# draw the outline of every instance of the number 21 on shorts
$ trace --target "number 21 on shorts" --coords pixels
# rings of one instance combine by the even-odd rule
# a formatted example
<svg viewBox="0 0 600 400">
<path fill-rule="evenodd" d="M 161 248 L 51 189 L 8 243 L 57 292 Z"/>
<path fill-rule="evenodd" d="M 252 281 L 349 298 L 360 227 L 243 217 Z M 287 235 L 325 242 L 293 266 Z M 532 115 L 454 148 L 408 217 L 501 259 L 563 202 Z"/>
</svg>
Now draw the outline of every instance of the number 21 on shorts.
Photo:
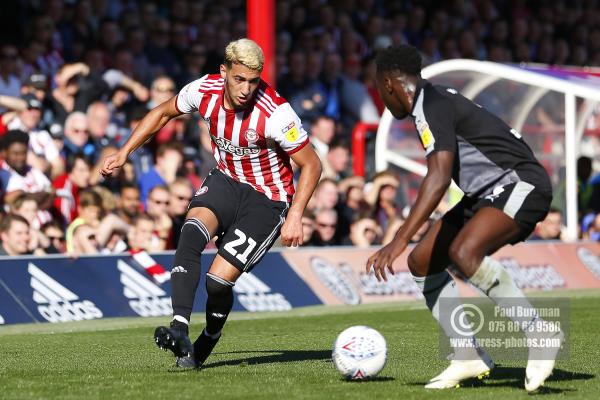
<svg viewBox="0 0 600 400">
<path fill-rule="evenodd" d="M 247 259 L 250 254 L 257 244 L 255 240 L 249 237 L 244 233 L 238 229 L 235 229 L 234 233 L 239 237 L 232 241 L 225 244 L 224 249 L 241 261 L 243 264 L 247 263 Z M 239 253 L 236 247 L 239 247 L 247 241 L 248 245 L 243 253 Z"/>
</svg>

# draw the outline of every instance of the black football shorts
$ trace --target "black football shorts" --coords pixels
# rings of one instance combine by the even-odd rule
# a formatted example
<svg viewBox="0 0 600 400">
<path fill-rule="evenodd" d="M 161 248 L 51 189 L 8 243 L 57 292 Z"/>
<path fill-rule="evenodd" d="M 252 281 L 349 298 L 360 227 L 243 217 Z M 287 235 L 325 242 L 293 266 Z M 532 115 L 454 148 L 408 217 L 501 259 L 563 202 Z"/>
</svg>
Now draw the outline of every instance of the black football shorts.
<svg viewBox="0 0 600 400">
<path fill-rule="evenodd" d="M 191 201 L 188 209 L 199 207 L 205 207 L 211 210 L 216 216 L 219 221 L 217 246 L 219 255 L 243 272 L 248 272 L 257 264 L 279 236 L 281 227 L 284 223 L 288 208 L 287 203 L 271 200 L 266 196 L 247 184 L 241 183 L 227 176 L 218 170 L 213 169 Z"/>
<path fill-rule="evenodd" d="M 497 187 L 489 194 L 476 199 L 465 197 L 444 215 L 444 220 L 455 225 L 459 224 L 462 226 L 480 209 L 484 207 L 493 207 L 502 211 L 507 215 L 515 220 L 521 228 L 521 233 L 512 243 L 516 243 L 525 240 L 533 231 L 537 223 L 545 218 L 549 210 L 552 199 L 552 195 L 545 190 L 541 190 L 529 183 L 521 181 L 519 182 Z"/>
</svg>

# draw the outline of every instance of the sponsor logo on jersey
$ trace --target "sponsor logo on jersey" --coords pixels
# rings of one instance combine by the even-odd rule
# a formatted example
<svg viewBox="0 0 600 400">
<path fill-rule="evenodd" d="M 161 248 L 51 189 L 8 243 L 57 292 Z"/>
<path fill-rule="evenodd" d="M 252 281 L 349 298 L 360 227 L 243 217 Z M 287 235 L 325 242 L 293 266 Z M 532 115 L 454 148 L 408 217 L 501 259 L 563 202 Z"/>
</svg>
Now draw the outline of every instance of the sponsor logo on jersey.
<svg viewBox="0 0 600 400">
<path fill-rule="evenodd" d="M 134 312 L 143 317 L 154 316 L 166 316 L 172 314 L 171 300 L 161 288 L 123 261 L 119 260 L 116 265 L 121 272 L 120 281 L 123 285 L 123 294 L 129 299 L 129 305 Z"/>
<path fill-rule="evenodd" d="M 204 186 L 202 187 L 196 191 L 195 196 L 199 196 L 204 194 L 208 192 L 208 187 L 206 186 Z"/>
<path fill-rule="evenodd" d="M 425 149 L 429 151 L 431 150 L 434 143 L 435 143 L 435 139 L 432 134 L 428 124 L 426 121 L 417 121 L 417 128 L 422 143 Z"/>
<path fill-rule="evenodd" d="M 221 137 L 215 138 L 213 136 L 213 139 L 218 148 L 231 154 L 238 156 L 243 156 L 250 155 L 259 154 L 260 150 L 259 148 L 249 148 L 236 146 L 232 144 L 230 140 Z"/>
<path fill-rule="evenodd" d="M 251 128 L 249 128 L 244 132 L 244 136 L 246 140 L 250 143 L 255 143 L 258 139 L 258 135 L 257 131 Z"/>
<path fill-rule="evenodd" d="M 295 123 L 295 122 L 292 121 L 289 125 L 283 128 L 282 131 L 285 135 L 286 139 L 290 142 L 294 142 L 298 139 L 299 135 L 298 129 Z"/>
<path fill-rule="evenodd" d="M 245 309 L 249 311 L 284 311 L 292 309 L 291 305 L 281 293 L 275 293 L 271 292 L 271 288 L 254 275 L 250 273 L 246 273 L 241 275 L 233 288 L 237 295 L 238 300 Z"/>
<path fill-rule="evenodd" d="M 30 284 L 33 290 L 33 299 L 38 305 L 37 309 L 41 316 L 48 321 L 53 323 L 58 322 L 89 320 L 104 317 L 102 312 L 91 300 L 85 300 L 81 301 L 77 295 L 52 278 L 32 263 L 28 263 L 28 271 L 31 276 Z"/>
</svg>

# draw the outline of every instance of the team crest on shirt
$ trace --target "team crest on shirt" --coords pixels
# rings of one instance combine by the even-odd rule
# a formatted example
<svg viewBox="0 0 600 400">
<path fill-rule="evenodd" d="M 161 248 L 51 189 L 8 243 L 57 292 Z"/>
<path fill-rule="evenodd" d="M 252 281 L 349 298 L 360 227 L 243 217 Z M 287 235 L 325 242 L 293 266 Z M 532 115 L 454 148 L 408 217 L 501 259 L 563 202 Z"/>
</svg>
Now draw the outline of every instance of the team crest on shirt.
<svg viewBox="0 0 600 400">
<path fill-rule="evenodd" d="M 432 146 L 435 142 L 435 140 L 427 122 L 425 121 L 417 121 L 416 125 L 418 130 L 421 141 L 425 149 L 429 150 L 430 146 Z"/>
<path fill-rule="evenodd" d="M 289 142 L 294 142 L 298 139 L 299 135 L 298 129 L 294 121 L 293 123 L 293 120 L 290 124 L 282 129 L 282 133 L 284 133 L 286 138 Z"/>
<path fill-rule="evenodd" d="M 249 128 L 244 132 L 244 136 L 248 143 L 253 143 L 257 141 L 258 139 L 258 135 L 257 131 L 251 128 Z"/>
<path fill-rule="evenodd" d="M 205 186 L 203 187 L 202 187 L 196 191 L 195 196 L 199 196 L 204 194 L 208 192 L 208 188 L 209 187 Z"/>
</svg>

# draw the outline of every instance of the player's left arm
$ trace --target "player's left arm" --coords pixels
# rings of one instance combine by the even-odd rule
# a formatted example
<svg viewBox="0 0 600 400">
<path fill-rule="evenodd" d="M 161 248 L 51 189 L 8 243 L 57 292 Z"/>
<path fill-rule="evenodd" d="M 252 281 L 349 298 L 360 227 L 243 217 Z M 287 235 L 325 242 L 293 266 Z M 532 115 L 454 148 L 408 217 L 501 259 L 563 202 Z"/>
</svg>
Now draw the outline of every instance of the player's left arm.
<svg viewBox="0 0 600 400">
<path fill-rule="evenodd" d="M 298 151 L 291 155 L 292 160 L 298 165 L 301 171 L 294 198 L 285 222 L 281 230 L 282 241 L 283 245 L 295 247 L 303 244 L 302 216 L 321 176 L 322 168 L 320 160 L 310 143 L 304 146 Z"/>
</svg>

